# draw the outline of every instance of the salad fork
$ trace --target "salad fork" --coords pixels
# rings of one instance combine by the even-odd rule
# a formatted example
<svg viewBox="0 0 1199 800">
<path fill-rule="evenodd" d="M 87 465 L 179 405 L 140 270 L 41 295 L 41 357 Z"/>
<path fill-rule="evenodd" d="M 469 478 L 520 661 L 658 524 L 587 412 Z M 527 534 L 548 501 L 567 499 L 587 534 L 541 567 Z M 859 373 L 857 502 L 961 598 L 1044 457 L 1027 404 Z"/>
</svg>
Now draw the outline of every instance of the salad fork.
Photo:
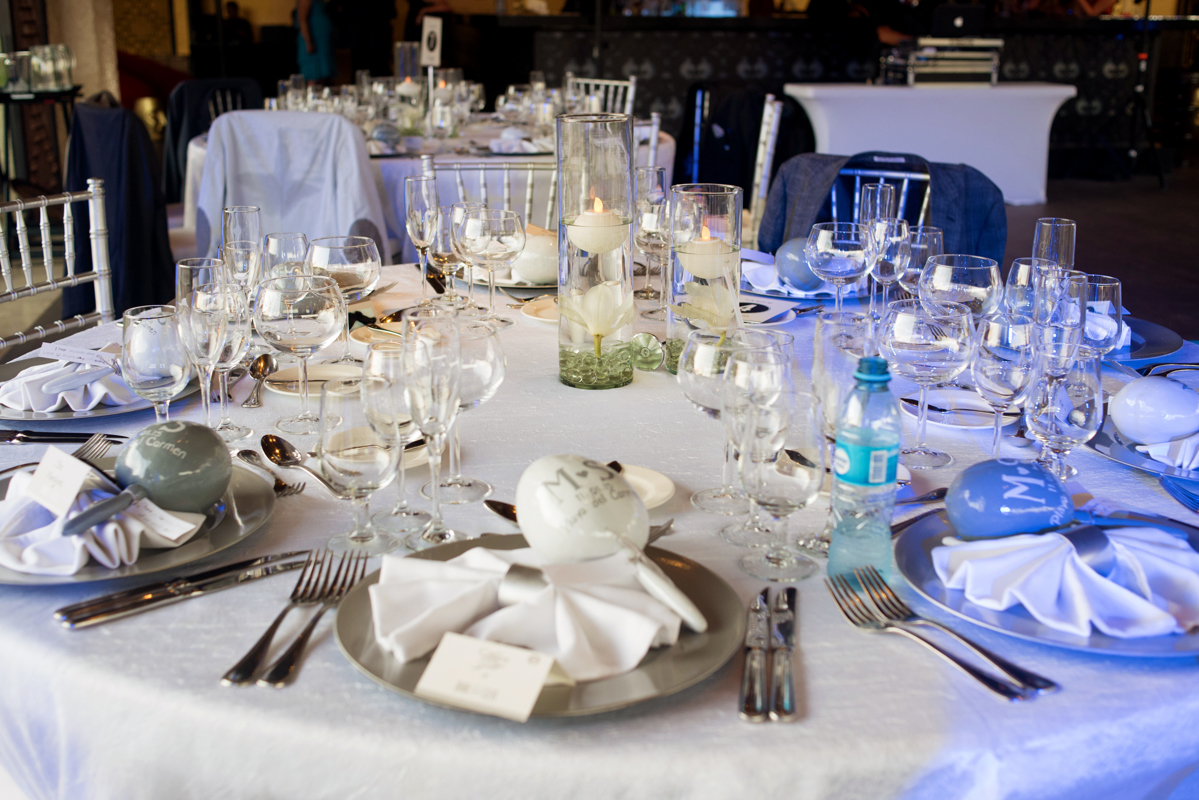
<svg viewBox="0 0 1199 800">
<path fill-rule="evenodd" d="M 897 633 L 919 642 L 968 675 L 974 678 L 991 691 L 1013 702 L 1029 700 L 1033 693 L 987 674 L 965 662 L 924 637 L 907 628 L 877 617 L 857 594 L 849 582 L 842 576 L 836 575 L 825 579 L 825 584 L 841 612 L 850 624 L 867 633 Z"/>
<path fill-rule="evenodd" d="M 1185 488 L 1178 482 L 1167 476 L 1160 477 L 1160 483 L 1162 487 L 1170 496 L 1193 512 L 1199 513 L 1199 494 L 1196 494 Z"/>
<path fill-rule="evenodd" d="M 862 569 L 854 569 L 854 575 L 865 589 L 871 600 L 883 617 L 893 622 L 928 626 L 946 633 L 1005 673 L 1015 681 L 1027 688 L 1042 692 L 1052 692 L 1060 688 L 1055 682 L 1020 667 L 970 640 L 938 622 L 918 616 L 894 591 L 885 581 L 874 566 L 870 565 Z"/>
</svg>

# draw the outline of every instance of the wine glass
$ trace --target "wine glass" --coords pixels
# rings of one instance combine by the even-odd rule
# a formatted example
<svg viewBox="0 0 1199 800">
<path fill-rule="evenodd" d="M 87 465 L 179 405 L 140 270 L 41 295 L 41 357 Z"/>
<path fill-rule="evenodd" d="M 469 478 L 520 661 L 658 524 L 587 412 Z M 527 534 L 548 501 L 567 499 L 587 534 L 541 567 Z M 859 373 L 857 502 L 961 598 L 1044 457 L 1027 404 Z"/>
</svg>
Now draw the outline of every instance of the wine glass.
<svg viewBox="0 0 1199 800">
<path fill-rule="evenodd" d="M 678 362 L 677 377 L 685 396 L 699 412 L 713 419 L 719 419 L 722 405 L 723 376 L 729 355 L 736 350 L 748 347 L 774 348 L 775 340 L 763 332 L 738 330 L 720 333 L 701 329 L 689 332 Z M 733 485 L 733 448 L 726 436 L 722 483 L 721 487 L 695 492 L 691 498 L 692 505 L 702 511 L 729 516 L 742 515 L 749 510 L 748 501 Z"/>
<path fill-rule="evenodd" d="M 1101 356 L 1105 356 L 1118 346 L 1123 331 L 1122 310 L 1122 285 L 1120 280 L 1110 276 L 1087 274 L 1086 303 L 1087 307 L 1082 344 L 1088 352 Z"/>
<path fill-rule="evenodd" d="M 226 309 L 226 297 L 221 284 L 206 284 L 193 290 L 186 303 L 178 308 L 178 326 L 184 346 L 193 364 L 200 374 L 200 385 L 205 427 L 211 427 L 211 392 L 216 365 L 224 350 L 227 326 Z"/>
<path fill-rule="evenodd" d="M 426 438 L 432 479 L 430 495 L 432 504 L 431 519 L 422 532 L 412 534 L 404 540 L 405 545 L 414 551 L 464 538 L 446 526 L 441 514 L 440 493 L 440 463 L 446 440 L 460 410 L 461 350 L 456 314 L 445 309 L 419 307 L 403 311 L 405 391 L 412 420 Z"/>
<path fill-rule="evenodd" d="M 911 255 L 906 270 L 899 280 L 901 286 L 909 293 L 914 296 L 919 294 L 919 278 L 929 258 L 944 254 L 944 235 L 942 229 L 925 225 L 910 228 L 910 243 Z"/>
<path fill-rule="evenodd" d="M 187 303 L 193 292 L 201 286 L 221 284 L 226 282 L 228 278 L 224 261 L 218 258 L 189 258 L 176 261 L 176 303 L 181 306 Z"/>
<path fill-rule="evenodd" d="M 418 252 L 422 274 L 421 305 L 430 303 L 427 267 L 429 250 L 434 236 L 440 207 L 437 194 L 436 179 L 431 176 L 413 176 L 405 178 L 404 184 L 405 198 L 405 224 L 408 235 Z"/>
<path fill-rule="evenodd" d="M 525 230 L 520 216 L 517 212 L 502 210 L 473 210 L 466 213 L 456 235 L 464 251 L 473 265 L 483 268 L 488 274 L 489 293 L 488 314 L 481 319 L 500 329 L 504 329 L 514 324 L 513 319 L 496 315 L 494 302 L 495 290 L 495 270 L 510 268 L 512 261 L 523 251 L 525 243 Z"/>
<path fill-rule="evenodd" d="M 256 284 L 259 277 L 262 258 L 262 247 L 258 240 L 252 241 L 237 241 L 227 242 L 218 248 L 219 257 L 225 266 L 227 275 L 230 281 L 238 286 L 244 294 L 248 294 Z"/>
<path fill-rule="evenodd" d="M 896 208 L 897 204 L 896 187 L 884 182 L 873 184 L 863 184 L 859 194 L 856 221 L 869 227 L 874 231 L 876 220 L 893 218 L 897 216 Z M 881 316 L 874 313 L 877 277 L 874 276 L 874 263 L 878 256 L 877 251 L 880 247 L 876 247 L 876 254 L 868 270 L 874 280 L 870 285 L 870 314 L 877 320 Z M 875 232 L 877 246 L 882 243 Z"/>
<path fill-rule="evenodd" d="M 398 417 L 397 427 L 401 444 L 405 446 L 405 456 L 409 444 L 421 438 L 420 431 L 412 421 L 405 389 L 405 377 L 402 339 L 369 344 L 363 366 L 364 376 L 384 378 L 389 382 Z M 397 485 L 398 497 L 396 505 L 390 511 L 377 513 L 371 520 L 376 528 L 396 533 L 410 533 L 423 530 L 431 518 L 427 512 L 410 508 L 406 491 L 406 458 L 402 456 L 399 461 Z"/>
<path fill-rule="evenodd" d="M 1041 218 L 1036 221 L 1035 226 L 1032 256 L 1054 262 L 1064 269 L 1073 269 L 1074 257 L 1076 233 L 1076 224 L 1073 220 L 1058 218 Z"/>
<path fill-rule="evenodd" d="M 1025 418 L 1028 431 L 1042 446 L 1042 462 L 1064 482 L 1070 477 L 1071 469 L 1065 459 L 1074 447 L 1091 439 L 1100 427 L 1103 417 L 1102 386 L 1099 356 L 1079 355 L 1061 375 L 1056 372 L 1057 365 L 1049 365 L 1047 356 L 1042 355 L 1025 407 Z"/>
<path fill-rule="evenodd" d="M 153 305 L 131 308 L 124 313 L 122 322 L 123 344 L 120 361 L 120 376 L 134 393 L 153 404 L 157 422 L 169 421 L 169 401 L 183 390 L 191 376 L 188 354 L 179 329 L 179 311 L 173 306 Z"/>
<path fill-rule="evenodd" d="M 1081 272 L 1061 269 L 1039 271 L 1034 274 L 1033 321 L 1034 325 L 1034 344 L 1039 354 L 1045 356 L 1043 367 L 1046 374 L 1055 376 L 1064 373 L 1077 356 L 1085 331 L 1087 311 L 1087 275 Z"/>
<path fill-rule="evenodd" d="M 261 209 L 256 206 L 232 206 L 223 208 L 222 233 L 222 244 L 241 241 L 256 242 L 262 241 L 261 224 Z"/>
<path fill-rule="evenodd" d="M 888 290 L 905 274 L 911 257 L 911 237 L 907 221 L 901 218 L 888 218 L 880 217 L 872 220 L 869 225 L 875 239 L 876 255 L 871 264 L 870 273 L 876 282 L 882 286 L 882 297 L 881 306 L 885 311 L 888 301 Z M 874 293 L 872 289 L 871 301 L 872 317 L 881 318 L 881 314 L 874 314 Z"/>
<path fill-rule="evenodd" d="M 275 424 L 282 432 L 300 435 L 319 433 L 319 418 L 309 410 L 308 362 L 313 354 L 337 340 L 346 323 L 347 309 L 335 279 L 327 276 L 296 275 L 269 279 L 260 283 L 253 314 L 254 326 L 273 349 L 299 357 L 300 363 L 300 377 L 301 413 L 280 420 Z"/>
<path fill-rule="evenodd" d="M 440 207 L 434 235 L 429 252 L 429 260 L 441 273 L 445 279 L 445 293 L 434 299 L 434 302 L 445 304 L 461 309 L 467 302 L 466 298 L 457 292 L 455 278 L 464 264 L 453 247 L 453 229 L 454 207 Z"/>
<path fill-rule="evenodd" d="M 260 272 L 260 279 L 300 274 L 304 274 L 304 264 L 308 248 L 308 241 L 305 234 L 296 232 L 278 232 L 265 235 L 263 246 L 263 260 Z"/>
<path fill-rule="evenodd" d="M 843 287 L 856 281 L 864 275 L 874 256 L 874 238 L 867 226 L 855 223 L 818 223 L 812 226 L 805 247 L 805 257 L 808 265 L 815 275 L 835 286 L 836 297 L 835 310 L 841 311 Z"/>
<path fill-rule="evenodd" d="M 753 392 L 748 398 L 745 425 L 737 432 L 741 434 L 738 463 L 744 490 L 770 517 L 771 543 L 766 547 L 757 549 L 742 558 L 740 564 L 744 571 L 757 578 L 773 582 L 794 582 L 811 576 L 818 568 L 814 561 L 788 547 L 788 516 L 806 506 L 817 497 L 825 476 L 825 446 L 815 420 L 815 399 L 809 394 L 786 389 L 780 391 Z"/>
<path fill-rule="evenodd" d="M 1003 283 L 997 262 L 992 259 L 977 256 L 956 254 L 946 254 L 930 258 L 923 269 L 919 281 L 919 299 L 927 305 L 954 303 L 965 305 L 976 319 L 996 311 L 1002 301 Z"/>
<path fill-rule="evenodd" d="M 305 258 L 306 273 L 312 275 L 323 275 L 333 278 L 347 303 L 355 303 L 369 295 L 378 284 L 381 273 L 381 259 L 375 241 L 369 237 L 353 236 L 336 236 L 313 239 L 309 244 Z"/>
<path fill-rule="evenodd" d="M 1032 316 L 1033 310 L 1035 276 L 1041 271 L 1061 269 L 1056 262 L 1034 257 L 1021 257 L 1013 260 L 1006 279 L 1003 303 L 1003 307 L 1007 312 L 1021 316 Z"/>
<path fill-rule="evenodd" d="M 1033 323 L 1030 317 L 996 315 L 979 319 L 975 336 L 975 355 L 971 365 L 971 369 L 975 390 L 994 410 L 992 458 L 999 458 L 1003 412 L 1013 405 L 1022 403 L 1030 387 L 1036 365 L 1036 355 L 1033 338 Z"/>
<path fill-rule="evenodd" d="M 215 365 L 219 381 L 218 389 L 220 406 L 219 422 L 214 430 L 227 442 L 241 441 L 253 435 L 253 430 L 246 426 L 239 425 L 233 421 L 229 413 L 229 390 L 228 381 L 229 371 L 241 362 L 247 353 L 251 334 L 251 308 L 246 296 L 238 287 L 227 285 L 219 289 L 221 296 L 226 325 L 223 347 Z"/>
<path fill-rule="evenodd" d="M 468 212 L 486 210 L 486 204 L 474 202 L 458 202 L 451 206 L 450 238 L 451 248 L 459 263 L 463 265 L 463 279 L 467 288 L 467 295 L 461 309 L 473 309 L 486 313 L 486 309 L 474 302 L 475 274 L 475 266 L 462 247 L 459 235 L 461 231 L 460 226 Z"/>
<path fill-rule="evenodd" d="M 646 256 L 646 279 L 642 289 L 635 291 L 633 296 L 642 299 L 659 301 L 655 308 L 642 312 L 643 318 L 659 320 L 665 319 L 665 306 L 663 302 L 666 287 L 660 292 L 652 287 L 652 277 L 655 264 L 665 274 L 664 261 L 669 249 L 667 213 L 668 209 L 668 198 L 665 182 L 665 169 L 660 166 L 636 167 L 636 208 L 634 242 L 639 250 Z"/>
<path fill-rule="evenodd" d="M 967 368 L 971 360 L 973 329 L 970 309 L 960 303 L 944 302 L 930 305 L 919 299 L 892 301 L 884 318 L 879 341 L 879 351 L 895 372 L 920 385 L 919 418 L 916 447 L 901 450 L 900 461 L 912 469 L 926 469 L 948 466 L 953 460 L 949 454 L 927 447 L 925 439 L 928 392 L 930 386 L 952 380 Z"/>
<path fill-rule="evenodd" d="M 493 490 L 489 484 L 482 480 L 464 477 L 461 472 L 460 429 L 463 412 L 476 408 L 494 397 L 505 377 L 506 362 L 497 330 L 490 323 L 459 318 L 459 331 L 461 358 L 461 374 L 459 392 L 460 409 L 450 439 L 448 471 L 451 475 L 440 483 L 441 500 L 442 504 L 462 504 L 476 502 L 490 496 Z M 423 486 L 421 492 L 426 498 L 431 497 L 431 482 Z"/>
<path fill-rule="evenodd" d="M 341 496 L 350 499 L 354 522 L 350 531 L 333 536 L 325 547 L 335 553 L 359 553 L 369 556 L 381 555 L 395 549 L 400 543 L 398 538 L 390 533 L 378 531 L 371 525 L 369 510 L 370 495 L 393 480 L 402 450 L 397 424 L 399 415 L 390 382 L 380 377 L 364 376 L 360 378 L 327 382 L 321 390 L 319 439 L 317 449 L 322 474 Z"/>
</svg>

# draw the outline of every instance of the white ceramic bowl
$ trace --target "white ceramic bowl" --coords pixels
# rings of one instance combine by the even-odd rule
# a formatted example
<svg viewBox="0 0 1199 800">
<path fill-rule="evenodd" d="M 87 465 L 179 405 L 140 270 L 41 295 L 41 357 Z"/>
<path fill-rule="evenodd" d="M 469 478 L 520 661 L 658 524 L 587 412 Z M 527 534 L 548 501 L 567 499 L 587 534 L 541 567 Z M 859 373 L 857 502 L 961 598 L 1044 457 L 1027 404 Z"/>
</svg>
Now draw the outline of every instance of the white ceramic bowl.
<svg viewBox="0 0 1199 800">
<path fill-rule="evenodd" d="M 1109 414 L 1122 434 L 1137 443 L 1160 443 L 1190 435 L 1199 431 L 1199 392 L 1168 378 L 1153 376 L 1135 380 L 1123 387 L 1109 402 Z"/>
</svg>

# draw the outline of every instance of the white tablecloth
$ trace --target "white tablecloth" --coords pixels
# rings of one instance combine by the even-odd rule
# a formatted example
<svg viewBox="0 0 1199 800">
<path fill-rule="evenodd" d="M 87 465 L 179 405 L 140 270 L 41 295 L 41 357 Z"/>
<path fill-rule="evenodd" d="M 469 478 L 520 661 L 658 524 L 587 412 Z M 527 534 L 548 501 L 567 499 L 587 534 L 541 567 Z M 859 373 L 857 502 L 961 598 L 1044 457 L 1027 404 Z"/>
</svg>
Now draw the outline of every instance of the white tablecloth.
<svg viewBox="0 0 1199 800">
<path fill-rule="evenodd" d="M 916 87 L 855 84 L 787 84 L 784 91 L 804 106 L 816 138 L 816 152 L 850 156 L 867 150 L 912 153 L 934 162 L 964 163 L 979 169 L 1000 187 L 1006 203 L 1020 205 L 1045 203 L 1049 130 L 1058 108 L 1077 93 L 1072 85 L 1041 83 L 1001 83 L 997 85 Z"/>
<path fill-rule="evenodd" d="M 844 622 L 817 577 L 800 584 L 799 647 L 795 657 L 802 719 L 793 724 L 748 725 L 737 718 L 741 659 L 696 687 L 671 697 L 595 718 L 517 723 L 436 708 L 389 693 L 360 674 L 340 654 L 325 621 L 295 685 L 284 690 L 222 688 L 218 677 L 244 653 L 284 604 L 294 579 L 280 576 L 83 631 L 65 631 L 50 619 L 54 609 L 134 582 L 38 589 L 0 587 L 0 763 L 31 798 L 395 798 L 726 798 L 740 796 L 818 798 L 1049 798 L 1101 800 L 1162 798 L 1199 760 L 1199 670 L 1194 659 L 1146 660 L 1086 655 L 1004 637 L 953 619 L 951 623 L 1013 660 L 1061 683 L 1063 691 L 1020 706 L 1004 704 L 920 647 L 901 638 L 863 635 Z M 661 543 L 719 572 L 747 601 L 763 585 L 738 570 L 739 551 L 716 536 L 727 520 L 693 511 L 688 495 L 720 480 L 721 426 L 694 411 L 668 372 L 638 373 L 630 386 L 610 391 L 579 391 L 558 383 L 555 328 L 518 316 L 517 326 L 502 334 L 509 372 L 495 399 L 463 417 L 465 472 L 492 482 L 500 499 L 512 499 L 523 467 L 544 453 L 575 452 L 659 469 L 679 485 L 673 500 L 650 513 L 654 522 L 674 517 L 676 532 Z M 349 510 L 309 479 L 306 493 L 279 501 L 273 520 L 247 542 L 203 563 L 210 565 L 288 549 L 315 547 L 349 524 Z M 1089 491 L 1183 519 L 1199 521 L 1163 494 L 1153 480 L 1082 449 L 1071 457 Z M 955 467 L 916 475 L 916 491 L 947 484 L 962 467 L 986 456 L 990 430 L 954 433 L 930 424 L 930 441 L 956 455 Z M 97 420 L 20 427 L 133 433 L 154 419 L 149 411 Z M 446 508 L 449 523 L 475 533 L 513 530 L 478 504 Z M 299 402 L 268 392 L 261 410 L 236 412 L 260 434 Z M 804 373 L 810 370 L 811 319 L 791 323 Z M 824 501 L 798 514 L 792 530 L 812 530 L 824 525 Z M 0 466 L 34 460 L 43 447 L 0 447 Z M 112 325 L 75 337 L 92 346 L 118 335 Z M 408 265 L 387 272 L 415 293 L 415 271 Z M 176 416 L 199 421 L 201 413 L 193 401 L 175 405 Z M 911 604 L 937 618 L 952 619 L 907 591 Z M 1189 344 L 1178 360 L 1198 360 L 1199 348 Z M 377 507 L 395 499 L 390 488 L 381 492 Z M 312 437 L 294 437 L 307 450 Z"/>
</svg>

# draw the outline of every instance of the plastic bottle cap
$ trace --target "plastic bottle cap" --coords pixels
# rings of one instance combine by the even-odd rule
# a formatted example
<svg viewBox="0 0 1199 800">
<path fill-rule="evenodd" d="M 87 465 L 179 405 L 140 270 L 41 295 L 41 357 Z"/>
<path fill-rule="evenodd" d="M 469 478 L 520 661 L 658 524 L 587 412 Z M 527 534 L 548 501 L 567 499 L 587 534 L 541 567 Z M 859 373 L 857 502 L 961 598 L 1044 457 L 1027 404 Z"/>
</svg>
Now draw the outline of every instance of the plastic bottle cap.
<svg viewBox="0 0 1199 800">
<path fill-rule="evenodd" d="M 868 356 L 860 359 L 857 369 L 854 374 L 855 379 L 860 381 L 877 382 L 887 382 L 890 378 L 887 362 L 882 358 L 875 356 Z"/>
</svg>

